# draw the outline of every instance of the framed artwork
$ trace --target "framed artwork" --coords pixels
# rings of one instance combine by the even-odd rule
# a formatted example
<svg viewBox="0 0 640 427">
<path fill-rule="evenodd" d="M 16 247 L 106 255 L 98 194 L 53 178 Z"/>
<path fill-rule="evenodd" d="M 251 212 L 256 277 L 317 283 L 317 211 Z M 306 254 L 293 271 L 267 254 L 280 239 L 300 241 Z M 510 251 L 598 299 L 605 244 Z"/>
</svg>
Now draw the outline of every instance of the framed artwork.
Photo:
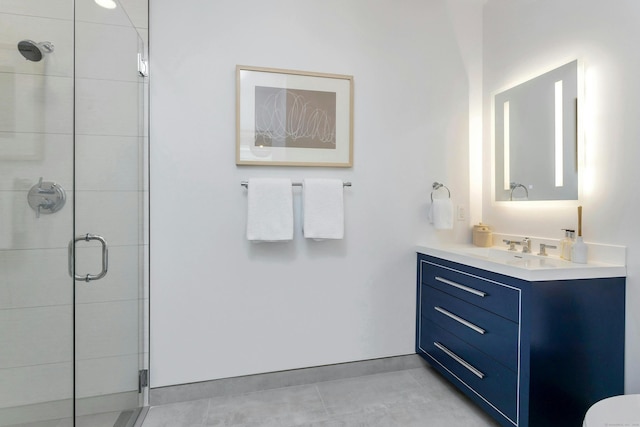
<svg viewBox="0 0 640 427">
<path fill-rule="evenodd" d="M 236 165 L 352 167 L 353 161 L 353 76 L 243 66 L 237 65 L 236 70 Z"/>
</svg>

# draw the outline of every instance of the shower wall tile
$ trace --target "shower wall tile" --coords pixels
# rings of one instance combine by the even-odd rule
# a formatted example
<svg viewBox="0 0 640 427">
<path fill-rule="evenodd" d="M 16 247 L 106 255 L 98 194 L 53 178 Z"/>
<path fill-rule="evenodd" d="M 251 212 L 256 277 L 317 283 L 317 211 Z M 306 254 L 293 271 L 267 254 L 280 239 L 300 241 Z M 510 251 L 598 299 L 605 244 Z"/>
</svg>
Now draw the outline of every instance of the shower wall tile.
<svg viewBox="0 0 640 427">
<path fill-rule="evenodd" d="M 71 305 L 73 296 L 73 282 L 68 273 L 68 253 L 66 249 L 53 249 L 51 250 L 0 250 L 0 309 L 12 309 L 61 305 Z"/>
<path fill-rule="evenodd" d="M 109 269 L 107 275 L 98 281 L 88 283 L 81 281 L 76 281 L 76 302 L 81 303 L 89 303 L 138 299 L 140 292 L 138 284 L 139 271 L 143 269 L 138 256 L 139 246 L 110 246 L 109 251 Z M 82 247 L 78 245 L 76 251 L 76 272 L 82 275 L 87 273 L 96 274 L 101 270 L 101 247 Z"/>
<path fill-rule="evenodd" d="M 120 3 L 125 10 L 131 21 L 135 27 L 146 29 L 148 28 L 148 17 L 149 13 L 147 0 L 120 0 Z"/>
<path fill-rule="evenodd" d="M 131 27 L 133 24 L 124 8 L 119 4 L 115 9 L 107 9 L 97 5 L 94 1 L 84 0 L 76 1 L 75 10 L 76 21 L 81 22 L 88 22 Z"/>
<path fill-rule="evenodd" d="M 141 181 L 139 184 L 139 188 L 145 191 L 149 191 L 149 138 L 145 136 L 140 138 L 140 156 L 142 159 L 142 164 L 140 165 L 141 171 L 140 175 Z"/>
<path fill-rule="evenodd" d="M 137 28 L 138 34 L 141 39 L 141 41 L 143 44 L 144 49 L 145 57 L 148 58 L 149 46 L 149 30 L 146 28 Z"/>
<path fill-rule="evenodd" d="M 77 190 L 112 191 L 138 191 L 142 174 L 142 167 L 140 154 L 141 138 L 136 137 L 116 136 L 78 135 L 76 139 L 76 155 L 79 160 L 76 164 Z"/>
<path fill-rule="evenodd" d="M 0 73 L 0 91 L 3 95 L 3 101 L 0 105 L 0 132 L 54 133 L 69 134 L 73 133 L 73 79 L 65 77 L 20 74 Z"/>
<path fill-rule="evenodd" d="M 73 77 L 73 22 L 56 19 L 51 19 L 28 16 L 22 16 L 0 13 L 0 65 L 0 71 L 25 74 L 38 74 Z M 31 40 L 37 42 L 47 41 L 54 45 L 54 52 L 45 55 L 41 61 L 35 62 L 26 60 L 18 51 L 17 45 L 20 40 Z"/>
<path fill-rule="evenodd" d="M 72 342 L 72 334 L 73 320 L 72 305 L 18 309 L 8 309 L 0 310 L 0 357 L 0 369 L 65 362 L 72 360 L 73 347 Z"/>
<path fill-rule="evenodd" d="M 144 324 L 143 355 L 144 364 L 146 367 L 148 362 L 149 348 L 149 324 L 145 320 Z M 146 300 L 142 300 L 144 319 L 149 319 L 149 299 L 144 299 Z"/>
<path fill-rule="evenodd" d="M 73 414 L 73 399 L 65 399 L 56 401 L 44 402 L 31 405 L 9 408 L 0 408 L 0 427 L 74 427 L 71 418 Z"/>
<path fill-rule="evenodd" d="M 78 78 L 76 82 L 76 134 L 127 136 L 139 136 L 139 114 L 138 107 L 139 97 L 138 84 L 134 82 L 124 82 L 103 80 L 83 79 Z"/>
<path fill-rule="evenodd" d="M 6 408 L 44 402 L 54 401 L 71 398 L 73 386 L 72 381 L 72 362 L 61 363 L 6 369 L 0 369 L 0 384 L 11 384 L 11 387 L 0 387 L 0 408 Z"/>
<path fill-rule="evenodd" d="M 143 137 L 147 137 L 148 135 L 147 131 L 148 125 L 148 111 L 144 109 L 141 102 L 138 106 L 138 136 Z M 138 96 L 140 100 L 147 99 L 148 91 L 147 92 L 148 85 L 145 78 L 141 77 L 138 83 Z"/>
<path fill-rule="evenodd" d="M 149 108 L 145 108 L 143 114 L 143 127 L 142 131 L 140 135 L 148 138 L 149 134 L 150 123 L 149 118 Z M 143 96 L 145 100 L 149 100 L 149 78 L 145 79 Z M 147 144 L 148 146 L 148 141 Z"/>
<path fill-rule="evenodd" d="M 76 27 L 76 53 L 79 61 L 76 61 L 76 76 L 80 78 L 88 78 L 137 82 L 139 78 L 137 61 L 138 45 L 138 35 L 135 28 L 100 24 L 79 22 Z"/>
<path fill-rule="evenodd" d="M 140 243 L 148 245 L 149 243 L 149 229 L 147 219 L 149 215 L 150 210 L 149 203 L 149 192 L 145 191 L 140 193 L 140 203 L 142 207 L 142 211 L 144 214 L 139 217 L 139 231 Z"/>
<path fill-rule="evenodd" d="M 77 361 L 77 394 L 79 398 L 119 393 L 137 390 L 138 386 L 139 355 L 135 354 L 122 356 L 83 360 Z"/>
<path fill-rule="evenodd" d="M 0 132 L 0 191 L 22 190 L 27 191 L 38 182 L 39 177 L 43 177 L 44 181 L 52 181 L 57 183 L 67 190 L 71 190 L 73 183 L 73 135 L 57 134 L 27 133 L 16 133 Z"/>
<path fill-rule="evenodd" d="M 150 296 L 150 285 L 149 272 L 147 268 L 148 264 L 149 256 L 149 243 L 143 245 L 141 249 L 143 258 L 142 262 L 145 267 L 141 270 L 144 272 L 144 277 L 142 289 L 143 293 L 141 298 L 148 300 Z M 146 315 L 144 319 L 148 318 Z"/>
<path fill-rule="evenodd" d="M 139 212 L 139 200 L 143 194 L 139 192 L 117 192 L 95 191 L 77 191 L 76 210 L 76 234 L 90 233 L 100 235 L 105 238 L 110 246 L 129 245 L 138 245 L 141 241 L 141 236 Z"/>
<path fill-rule="evenodd" d="M 76 311 L 76 354 L 78 360 L 84 360 L 118 356 L 137 355 L 139 334 L 138 329 L 139 316 L 138 309 L 138 300 L 129 300 L 100 303 L 77 304 Z"/>
<path fill-rule="evenodd" d="M 56 19 L 73 20 L 73 1 L 69 0 L 31 0 L 27 1 L 23 0 L 2 0 L 0 3 L 0 12 L 5 13 L 54 18 Z"/>
<path fill-rule="evenodd" d="M 66 193 L 66 203 L 60 211 L 52 214 L 42 214 L 37 219 L 36 212 L 27 204 L 27 191 L 0 191 L 0 246 L 0 250 L 5 249 L 52 249 L 57 248 L 66 249 L 72 236 L 73 224 L 72 212 L 73 206 L 73 195 L 70 191 Z M 37 179 L 26 182 L 29 186 L 37 183 Z"/>
<path fill-rule="evenodd" d="M 97 414 L 103 414 L 109 412 L 120 412 L 139 407 L 138 403 L 139 399 L 139 395 L 135 389 L 135 392 L 132 391 L 114 394 L 98 395 L 88 397 L 84 397 L 76 401 L 76 413 L 79 417 L 75 427 L 96 427 L 93 417 Z M 120 427 L 121 424 L 117 424 L 113 427 Z M 111 426 L 112 424 L 106 425 Z"/>
</svg>

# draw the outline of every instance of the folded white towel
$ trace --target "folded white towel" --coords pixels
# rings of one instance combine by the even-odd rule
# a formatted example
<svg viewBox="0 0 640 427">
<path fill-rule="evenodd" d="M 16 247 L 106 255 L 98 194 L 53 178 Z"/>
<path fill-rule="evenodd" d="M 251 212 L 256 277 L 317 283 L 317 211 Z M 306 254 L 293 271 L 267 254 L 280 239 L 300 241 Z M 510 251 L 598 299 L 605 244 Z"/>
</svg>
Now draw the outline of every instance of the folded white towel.
<svg viewBox="0 0 640 427">
<path fill-rule="evenodd" d="M 342 239 L 344 236 L 344 222 L 343 181 L 336 179 L 305 179 L 303 182 L 303 213 L 304 217 L 303 226 L 303 231 L 304 237 L 318 240 L 325 239 Z"/>
<path fill-rule="evenodd" d="M 267 179 L 250 179 L 248 183 L 247 239 L 251 241 L 264 241 L 269 242 L 288 241 L 293 239 L 293 213 L 292 184 L 290 179 Z"/>
<path fill-rule="evenodd" d="M 430 212 L 430 221 L 434 226 L 435 229 L 442 230 L 453 229 L 453 204 L 451 198 L 439 198 L 432 201 Z"/>
</svg>

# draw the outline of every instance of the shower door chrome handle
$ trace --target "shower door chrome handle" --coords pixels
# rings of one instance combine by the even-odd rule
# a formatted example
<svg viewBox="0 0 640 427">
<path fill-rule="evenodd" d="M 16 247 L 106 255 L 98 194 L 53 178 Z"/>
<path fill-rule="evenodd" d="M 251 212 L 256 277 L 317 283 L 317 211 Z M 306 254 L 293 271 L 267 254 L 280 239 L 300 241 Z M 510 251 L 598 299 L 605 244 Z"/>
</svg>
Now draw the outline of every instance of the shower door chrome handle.
<svg viewBox="0 0 640 427">
<path fill-rule="evenodd" d="M 69 243 L 68 253 L 69 273 L 75 280 L 88 282 L 101 279 L 107 274 L 108 268 L 108 246 L 106 240 L 100 236 L 87 233 L 86 235 L 78 236 Z M 82 275 L 74 274 L 74 257 L 75 243 L 79 241 L 84 241 L 88 242 L 92 240 L 96 240 L 100 242 L 102 247 L 102 270 L 97 274 L 90 274 Z"/>
</svg>

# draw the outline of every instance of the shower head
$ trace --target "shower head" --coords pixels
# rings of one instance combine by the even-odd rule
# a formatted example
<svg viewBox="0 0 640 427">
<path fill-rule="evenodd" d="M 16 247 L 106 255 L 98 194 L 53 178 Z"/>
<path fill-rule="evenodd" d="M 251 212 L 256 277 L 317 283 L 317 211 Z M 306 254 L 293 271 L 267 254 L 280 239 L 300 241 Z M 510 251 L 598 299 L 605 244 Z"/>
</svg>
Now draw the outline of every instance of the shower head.
<svg viewBox="0 0 640 427">
<path fill-rule="evenodd" d="M 45 54 L 50 53 L 54 51 L 54 45 L 49 42 L 43 42 L 37 43 L 31 40 L 23 40 L 18 43 L 18 49 L 24 58 L 30 61 L 37 62 L 43 58 Z"/>
</svg>

